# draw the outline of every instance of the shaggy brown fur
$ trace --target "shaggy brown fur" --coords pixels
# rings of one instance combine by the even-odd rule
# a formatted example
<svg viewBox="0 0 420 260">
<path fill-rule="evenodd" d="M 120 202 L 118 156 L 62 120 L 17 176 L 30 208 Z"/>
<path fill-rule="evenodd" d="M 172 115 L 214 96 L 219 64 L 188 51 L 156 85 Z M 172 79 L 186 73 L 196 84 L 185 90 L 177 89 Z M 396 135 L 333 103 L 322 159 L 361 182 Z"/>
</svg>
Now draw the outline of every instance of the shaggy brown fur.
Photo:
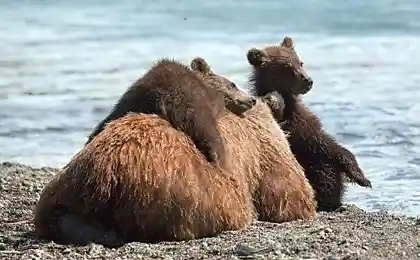
<svg viewBox="0 0 420 260">
<path fill-rule="evenodd" d="M 216 119 L 225 107 L 224 96 L 214 85 L 208 84 L 197 73 L 186 66 L 176 61 L 166 59 L 162 59 L 157 62 L 144 76 L 139 79 L 131 86 L 128 89 L 118 101 L 111 112 L 95 129 L 88 139 L 88 143 L 104 128 L 105 124 L 122 116 L 129 112 L 133 112 L 149 114 L 157 114 L 170 122 L 174 127 L 190 136 L 194 143 L 210 162 L 214 162 L 223 166 L 226 164 L 225 151 L 219 131 L 216 126 Z M 194 59 L 192 65 L 208 66 L 206 62 L 202 59 Z M 218 79 L 218 75 L 211 73 L 209 68 L 206 68 L 205 74 L 209 77 Z M 232 83 L 225 78 L 220 78 L 220 84 Z M 229 102 L 228 108 L 237 107 L 235 102 Z M 252 102 L 249 98 L 245 101 L 249 103 L 248 109 L 252 106 Z M 237 111 L 233 108 L 232 113 Z M 234 99 L 237 97 L 228 97 Z"/>
<path fill-rule="evenodd" d="M 308 219 L 315 216 L 316 206 L 313 190 L 305 176 L 302 168 L 297 161 L 291 150 L 285 134 L 277 124 L 271 113 L 270 109 L 264 102 L 258 101 L 256 106 L 245 113 L 245 117 L 241 120 L 231 114 L 222 118 L 217 122 L 226 145 L 227 153 L 232 162 L 231 170 L 237 178 L 243 176 L 241 187 L 247 186 L 253 198 L 255 208 L 260 220 L 274 222 L 284 222 L 299 219 Z"/>
<path fill-rule="evenodd" d="M 214 235 L 224 230 L 240 229 L 248 226 L 254 216 L 264 221 L 282 222 L 315 217 L 316 205 L 313 190 L 305 176 L 303 170 L 291 152 L 287 139 L 272 115 L 269 106 L 258 100 L 256 105 L 240 118 L 226 110 L 217 121 L 229 161 L 225 170 L 208 162 L 185 134 L 173 128 L 166 120 L 154 115 L 130 114 L 110 122 L 99 135 L 74 157 L 66 167 L 43 190 L 35 212 L 35 228 L 39 237 L 53 240 L 63 243 L 87 243 L 92 241 L 103 244 L 112 245 L 130 241 L 152 242 L 166 240 L 185 240 Z"/>
<path fill-rule="evenodd" d="M 291 37 L 285 37 L 280 46 L 271 46 L 261 50 L 253 48 L 248 53 L 248 61 L 253 67 L 253 73 L 250 81 L 253 85 L 252 92 L 258 96 L 270 95 L 269 93 L 278 92 L 280 96 L 273 95 L 268 99 L 276 118 L 281 124 L 282 129 L 290 133 L 288 137 L 292 150 L 300 164 L 304 167 L 306 175 L 315 190 L 318 204 L 318 209 L 327 211 L 334 210 L 341 206 L 342 198 L 344 192 L 343 177 L 342 173 L 346 174 L 350 180 L 364 187 L 371 187 L 370 181 L 366 178 L 355 157 L 350 151 L 339 144 L 324 130 L 320 119 L 305 106 L 299 96 L 309 91 L 312 86 L 312 79 L 306 74 L 301 61 L 295 51 Z M 282 80 L 276 81 L 277 75 L 282 75 Z"/>
<path fill-rule="evenodd" d="M 80 218 L 79 223 L 89 224 L 99 230 L 112 230 L 117 239 L 109 244 L 119 244 L 115 241 L 127 242 L 135 240 L 140 241 L 155 242 L 165 240 L 183 240 L 213 235 L 223 230 L 243 228 L 250 223 L 253 213 L 249 210 L 251 201 L 247 193 L 243 191 L 228 173 L 209 164 L 187 136 L 174 128 L 165 120 L 155 115 L 130 114 L 112 121 L 88 144 L 71 161 L 45 188 L 36 207 L 35 220 L 36 233 L 41 237 L 55 240 L 62 243 L 73 242 L 80 243 L 93 241 L 99 243 L 105 243 L 99 234 L 80 238 L 75 234 L 62 232 L 76 232 L 80 228 L 87 233 L 82 226 L 78 228 L 68 220 L 64 222 L 66 214 Z"/>
</svg>

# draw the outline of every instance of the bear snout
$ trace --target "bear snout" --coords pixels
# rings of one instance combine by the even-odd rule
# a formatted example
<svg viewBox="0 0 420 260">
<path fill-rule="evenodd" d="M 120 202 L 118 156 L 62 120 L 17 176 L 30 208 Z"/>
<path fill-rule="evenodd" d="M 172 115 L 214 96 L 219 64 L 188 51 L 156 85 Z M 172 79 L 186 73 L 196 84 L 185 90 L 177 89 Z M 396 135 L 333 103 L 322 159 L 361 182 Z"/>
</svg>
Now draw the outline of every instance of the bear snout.
<svg viewBox="0 0 420 260">
<path fill-rule="evenodd" d="M 256 105 L 257 101 L 257 99 L 255 97 L 251 96 L 250 98 L 250 102 L 252 105 L 252 106 Z"/>
<path fill-rule="evenodd" d="M 309 89 L 313 86 L 313 82 L 312 78 L 309 77 L 304 79 L 305 82 L 309 88 Z"/>
<path fill-rule="evenodd" d="M 238 116 L 242 116 L 242 114 L 251 109 L 256 103 L 256 98 L 248 96 L 249 95 L 241 95 L 234 98 L 227 98 L 226 101 L 226 108 Z"/>
<path fill-rule="evenodd" d="M 300 91 L 297 91 L 301 93 L 297 93 L 303 95 L 307 93 L 311 90 L 313 85 L 313 81 L 312 78 L 308 77 L 304 77 L 302 82 Z"/>
</svg>

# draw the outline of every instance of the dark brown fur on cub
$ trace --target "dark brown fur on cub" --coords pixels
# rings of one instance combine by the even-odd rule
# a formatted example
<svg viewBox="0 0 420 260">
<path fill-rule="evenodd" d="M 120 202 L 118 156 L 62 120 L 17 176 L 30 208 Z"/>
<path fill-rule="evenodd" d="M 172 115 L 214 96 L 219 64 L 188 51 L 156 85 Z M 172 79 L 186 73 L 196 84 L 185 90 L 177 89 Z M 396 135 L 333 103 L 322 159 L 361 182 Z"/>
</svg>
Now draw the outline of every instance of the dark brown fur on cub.
<svg viewBox="0 0 420 260">
<path fill-rule="evenodd" d="M 300 164 L 304 167 L 306 176 L 315 190 L 319 210 L 328 211 L 338 209 L 341 205 L 344 192 L 343 173 L 352 181 L 364 187 L 371 187 L 371 182 L 366 178 L 355 157 L 349 150 L 342 146 L 330 135 L 326 133 L 319 118 L 306 107 L 300 97 L 312 88 L 312 80 L 305 71 L 302 63 L 294 49 L 293 42 L 290 37 L 285 37 L 280 46 L 271 46 L 261 50 L 253 48 L 249 50 L 247 55 L 249 63 L 253 66 L 253 73 L 250 81 L 253 85 L 251 92 L 258 96 L 265 96 L 283 130 L 289 133 L 288 138 L 292 150 Z"/>
<path fill-rule="evenodd" d="M 130 112 L 149 114 L 156 114 L 167 120 L 176 128 L 184 132 L 189 136 L 200 151 L 204 154 L 208 161 L 222 165 L 226 165 L 225 156 L 225 149 L 218 129 L 216 125 L 216 120 L 220 113 L 224 109 L 225 105 L 223 93 L 207 84 L 199 74 L 194 70 L 206 70 L 202 73 L 207 73 L 208 67 L 207 63 L 202 59 L 193 61 L 194 71 L 179 62 L 167 59 L 161 59 L 142 77 L 133 84 L 127 90 L 118 101 L 108 116 L 100 122 L 88 139 L 87 143 L 91 142 L 94 137 L 102 131 L 105 125 L 109 122 L 125 115 Z M 231 108 L 233 107 L 232 112 L 236 113 L 235 106 L 231 102 L 226 107 Z M 218 77 L 214 73 L 212 77 Z"/>
</svg>

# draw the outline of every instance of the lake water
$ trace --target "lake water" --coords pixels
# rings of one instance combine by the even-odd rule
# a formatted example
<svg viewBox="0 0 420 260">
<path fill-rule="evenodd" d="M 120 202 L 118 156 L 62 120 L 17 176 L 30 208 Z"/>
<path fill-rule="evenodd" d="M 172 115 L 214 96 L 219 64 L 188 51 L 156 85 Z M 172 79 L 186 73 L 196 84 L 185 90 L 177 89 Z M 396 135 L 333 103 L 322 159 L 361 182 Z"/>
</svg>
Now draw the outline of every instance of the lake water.
<svg viewBox="0 0 420 260">
<path fill-rule="evenodd" d="M 0 9 L 0 161 L 9 160 L 37 166 L 62 166 L 82 148 L 87 136 L 98 121 L 104 117 L 121 94 L 159 57 L 172 57 L 187 63 L 197 55 L 204 57 L 216 72 L 227 76 L 246 89 L 250 68 L 245 57 L 248 48 L 280 43 L 284 35 L 293 36 L 298 51 L 315 83 L 313 89 L 304 98 L 309 107 L 323 120 L 326 129 L 354 153 L 373 184 L 373 191 L 350 184 L 346 200 L 369 210 L 387 209 L 393 212 L 414 215 L 420 215 L 420 70 L 420 1 L 398 1 L 387 0 L 372 2 L 358 0 L 338 3 L 331 0 L 275 1 L 225 0 L 202 1 L 198 0 L 112 1 L 23 1 L 1 0 Z"/>
</svg>

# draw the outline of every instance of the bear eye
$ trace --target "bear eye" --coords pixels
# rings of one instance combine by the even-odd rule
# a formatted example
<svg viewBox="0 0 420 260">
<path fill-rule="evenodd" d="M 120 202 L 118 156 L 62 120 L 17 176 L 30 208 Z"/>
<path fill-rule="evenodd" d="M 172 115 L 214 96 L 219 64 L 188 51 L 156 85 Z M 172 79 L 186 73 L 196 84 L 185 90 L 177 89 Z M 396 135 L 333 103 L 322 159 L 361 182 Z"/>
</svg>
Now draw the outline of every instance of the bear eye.
<svg viewBox="0 0 420 260">
<path fill-rule="evenodd" d="M 231 82 L 231 87 L 236 89 L 237 87 L 235 83 Z"/>
<path fill-rule="evenodd" d="M 300 65 L 302 68 L 304 63 L 302 61 L 301 63 L 300 61 Z"/>
</svg>

